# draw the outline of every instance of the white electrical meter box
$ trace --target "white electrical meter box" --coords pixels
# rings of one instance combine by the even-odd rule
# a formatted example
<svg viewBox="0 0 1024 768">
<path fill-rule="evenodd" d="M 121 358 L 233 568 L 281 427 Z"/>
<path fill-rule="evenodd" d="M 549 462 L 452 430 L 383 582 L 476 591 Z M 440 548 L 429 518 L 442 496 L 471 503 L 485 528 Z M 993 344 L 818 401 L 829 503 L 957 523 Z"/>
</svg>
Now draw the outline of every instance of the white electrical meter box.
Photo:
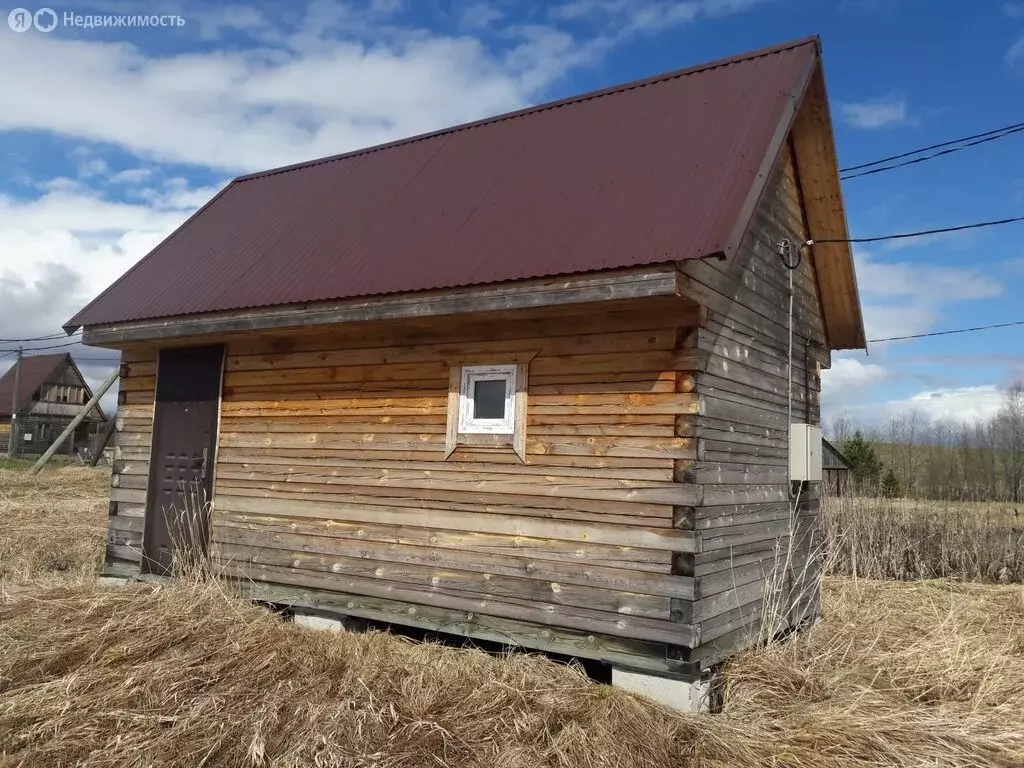
<svg viewBox="0 0 1024 768">
<path fill-rule="evenodd" d="M 820 427 L 808 424 L 790 424 L 790 478 L 792 482 L 820 482 L 822 478 L 822 433 Z"/>
</svg>

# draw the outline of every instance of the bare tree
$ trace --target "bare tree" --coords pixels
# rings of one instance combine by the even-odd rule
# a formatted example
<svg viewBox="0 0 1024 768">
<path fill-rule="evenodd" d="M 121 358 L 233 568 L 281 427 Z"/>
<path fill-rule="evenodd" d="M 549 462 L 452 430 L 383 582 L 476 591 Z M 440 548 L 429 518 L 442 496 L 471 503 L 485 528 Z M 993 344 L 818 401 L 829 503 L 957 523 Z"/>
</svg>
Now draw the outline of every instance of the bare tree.
<svg viewBox="0 0 1024 768">
<path fill-rule="evenodd" d="M 837 444 L 841 444 L 852 437 L 856 429 L 851 419 L 847 413 L 843 412 L 836 416 L 829 425 L 826 426 L 825 431 L 826 437 Z"/>
<path fill-rule="evenodd" d="M 996 443 L 1008 498 L 1015 503 L 1020 502 L 1024 480 L 1024 382 L 1017 382 L 1007 390 L 1003 403 L 994 420 Z"/>
<path fill-rule="evenodd" d="M 859 432 L 870 443 L 885 469 L 891 469 L 908 495 L 930 498 L 1023 502 L 1024 498 L 1024 382 L 1017 382 L 1006 391 L 1003 402 L 995 416 L 985 421 L 930 420 L 921 412 L 913 410 L 893 415 L 883 426 L 857 425 L 845 413 L 834 419 L 827 433 L 840 444 Z"/>
</svg>

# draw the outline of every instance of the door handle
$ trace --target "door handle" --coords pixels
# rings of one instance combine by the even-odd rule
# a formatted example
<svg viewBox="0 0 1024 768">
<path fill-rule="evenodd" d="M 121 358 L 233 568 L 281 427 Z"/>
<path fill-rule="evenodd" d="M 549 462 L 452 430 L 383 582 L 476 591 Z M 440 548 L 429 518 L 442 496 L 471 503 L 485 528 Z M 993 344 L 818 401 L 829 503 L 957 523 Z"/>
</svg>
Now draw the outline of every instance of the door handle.
<svg viewBox="0 0 1024 768">
<path fill-rule="evenodd" d="M 207 478 L 208 468 L 208 461 L 209 449 L 204 447 L 203 452 L 202 461 L 200 471 L 200 478 L 204 480 Z"/>
</svg>

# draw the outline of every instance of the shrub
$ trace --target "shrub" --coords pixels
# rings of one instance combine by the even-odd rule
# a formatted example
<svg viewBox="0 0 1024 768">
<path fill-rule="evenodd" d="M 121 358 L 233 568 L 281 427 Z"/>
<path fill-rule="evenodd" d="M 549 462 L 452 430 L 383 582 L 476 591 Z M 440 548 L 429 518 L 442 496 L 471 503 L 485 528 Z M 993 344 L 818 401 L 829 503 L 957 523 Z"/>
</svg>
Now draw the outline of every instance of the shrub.
<svg viewBox="0 0 1024 768">
<path fill-rule="evenodd" d="M 999 505 L 991 505 L 888 498 L 880 497 L 825 497 L 822 501 L 822 523 L 829 571 L 836 574 L 873 578 L 906 580 L 944 578 L 990 582 L 1024 582 L 1024 527 L 1014 524 Z"/>
<path fill-rule="evenodd" d="M 903 495 L 901 483 L 893 470 L 890 467 L 886 472 L 883 478 L 880 490 L 883 497 L 889 499 L 899 498 Z"/>
</svg>

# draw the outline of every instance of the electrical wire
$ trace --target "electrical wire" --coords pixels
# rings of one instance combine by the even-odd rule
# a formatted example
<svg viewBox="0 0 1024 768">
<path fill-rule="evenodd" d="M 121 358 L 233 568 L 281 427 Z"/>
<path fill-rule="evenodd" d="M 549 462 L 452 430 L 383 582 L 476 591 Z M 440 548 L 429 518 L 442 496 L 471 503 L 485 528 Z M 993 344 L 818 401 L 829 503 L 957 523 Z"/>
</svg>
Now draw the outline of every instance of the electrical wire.
<svg viewBox="0 0 1024 768">
<path fill-rule="evenodd" d="M 81 330 L 72 334 L 58 333 L 38 337 L 24 338 L 0 338 L 0 343 L 16 343 L 40 341 L 47 341 L 68 338 L 71 336 L 76 336 L 81 334 Z"/>
<path fill-rule="evenodd" d="M 999 139 L 1012 134 L 1024 131 L 1024 126 L 1014 130 L 996 136 L 983 139 L 913 159 L 856 173 L 847 174 L 840 177 L 844 181 L 872 175 L 920 163 L 955 153 L 968 148 Z"/>
<path fill-rule="evenodd" d="M 885 168 L 888 170 L 945 155 L 1024 131 L 1024 123 L 1018 123 L 977 134 L 943 142 L 886 157 L 873 161 L 839 169 L 840 173 L 844 174 L 890 163 L 924 153 L 949 147 L 953 148 L 946 151 L 937 153 L 926 158 L 898 164 Z M 852 175 L 847 178 L 856 178 L 867 173 Z"/>
<path fill-rule="evenodd" d="M 845 243 L 868 243 L 892 240 L 913 238 L 937 234 L 942 234 L 989 227 L 1024 221 L 1024 216 L 1020 216 L 997 220 L 986 221 L 963 225 L 912 232 L 870 237 L 843 239 L 812 239 L 805 242 L 803 246 L 812 246 L 816 244 Z"/>
<path fill-rule="evenodd" d="M 925 338 L 942 336 L 1011 327 L 1024 326 L 1024 320 L 979 326 L 907 335 L 873 339 L 868 340 L 869 343 L 881 343 Z"/>
<path fill-rule="evenodd" d="M 45 346 L 39 347 L 25 348 L 23 352 L 32 352 L 71 347 L 80 345 L 82 341 L 78 340 L 69 343 Z M 17 351 L 16 349 L 0 349 L 0 352 L 8 352 Z"/>
<path fill-rule="evenodd" d="M 806 247 L 818 244 L 859 243 L 867 243 L 899 239 L 904 239 L 976 229 L 1024 221 L 1024 216 L 988 221 L 964 225 L 888 235 L 862 238 L 808 240 L 802 245 Z M 872 339 L 868 343 L 882 343 L 972 332 L 1009 327 L 1024 326 L 1024 321 L 1012 322 L 918 334 Z M 68 343 L 31 348 L 22 351 L 29 352 L 78 346 L 82 341 L 77 340 Z M 801 256 L 800 249 L 797 249 L 797 258 L 795 263 L 790 262 L 785 253 L 779 254 L 790 273 L 800 265 Z M 75 359 L 87 362 L 109 362 L 115 358 L 78 357 Z M 61 338 L 56 334 L 51 337 L 38 337 L 34 339 L 12 340 L 0 340 L 8 342 L 19 341 L 47 340 L 51 338 Z M 16 353 L 18 349 L 0 349 L 0 359 L 10 354 Z"/>
</svg>

